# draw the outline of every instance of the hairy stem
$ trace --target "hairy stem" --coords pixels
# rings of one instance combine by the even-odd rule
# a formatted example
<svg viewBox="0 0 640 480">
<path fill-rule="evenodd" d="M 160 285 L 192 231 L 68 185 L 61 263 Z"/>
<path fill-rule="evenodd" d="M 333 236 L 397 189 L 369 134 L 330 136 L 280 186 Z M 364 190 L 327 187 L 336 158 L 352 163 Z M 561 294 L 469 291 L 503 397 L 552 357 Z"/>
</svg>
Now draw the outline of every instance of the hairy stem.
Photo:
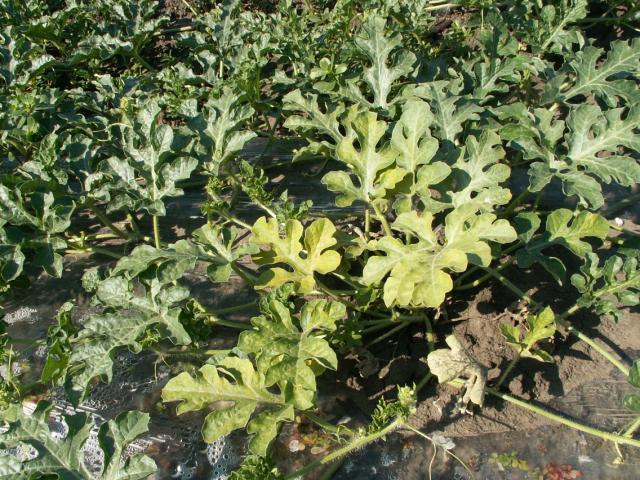
<svg viewBox="0 0 640 480">
<path fill-rule="evenodd" d="M 119 228 L 114 225 L 104 212 L 102 212 L 92 201 L 88 203 L 89 210 L 90 209 L 102 224 L 107 227 L 116 235 L 121 238 L 126 240 L 130 240 L 130 237 L 123 231 Z"/>
<path fill-rule="evenodd" d="M 346 434 L 350 436 L 354 436 L 355 432 L 349 428 L 343 425 L 335 425 L 326 421 L 319 416 L 312 412 L 308 411 L 304 411 L 303 413 L 307 418 L 323 428 L 325 430 L 333 433 L 340 434 Z"/>
<path fill-rule="evenodd" d="M 252 328 L 251 324 L 220 319 L 214 315 L 210 315 L 209 318 L 208 323 L 214 325 L 218 325 L 239 330 L 248 330 Z"/>
<path fill-rule="evenodd" d="M 93 253 L 102 255 L 117 259 L 121 259 L 123 255 L 104 248 L 96 247 L 80 247 L 76 248 L 72 245 L 75 248 L 65 250 L 65 254 L 76 254 Z"/>
<path fill-rule="evenodd" d="M 515 209 L 522 204 L 524 200 L 530 193 L 529 189 L 525 188 L 518 196 L 516 196 L 503 212 L 499 215 L 502 217 L 507 217 L 512 214 Z"/>
<path fill-rule="evenodd" d="M 160 249 L 161 247 L 160 234 L 158 216 L 154 215 L 152 217 L 153 231 L 155 248 Z"/>
<path fill-rule="evenodd" d="M 568 310 L 564 314 L 556 316 L 556 322 L 566 329 L 570 333 L 582 341 L 586 343 L 592 348 L 609 361 L 627 377 L 629 373 L 629 368 L 611 354 L 601 345 L 593 339 L 568 323 L 565 318 L 576 312 L 580 307 L 575 305 Z M 484 268 L 493 276 L 499 280 L 516 295 L 526 301 L 531 305 L 541 309 L 542 305 L 538 303 L 516 286 L 503 275 L 490 268 Z"/>
<path fill-rule="evenodd" d="M 521 357 L 521 353 L 518 353 L 516 357 L 515 357 L 510 361 L 508 365 L 502 373 L 500 377 L 493 387 L 497 388 L 501 388 L 500 387 L 504 382 L 515 366 L 519 361 Z"/>
<path fill-rule="evenodd" d="M 374 202 L 370 203 L 376 215 L 376 216 L 381 223 L 386 236 L 393 236 L 391 229 L 385 217 L 384 216 L 377 207 Z"/>
<path fill-rule="evenodd" d="M 562 318 L 557 318 L 556 320 L 562 327 L 582 341 L 587 344 L 610 362 L 626 377 L 629 375 L 629 369 L 626 365 L 616 358 L 601 345 L 593 339 L 574 327 Z"/>
<path fill-rule="evenodd" d="M 236 262 L 232 262 L 231 265 L 234 272 L 250 285 L 253 286 L 257 283 L 257 277 L 251 272 L 247 269 Z"/>
<path fill-rule="evenodd" d="M 385 436 L 403 424 L 403 419 L 397 418 L 386 427 L 379 431 L 356 439 L 353 439 L 351 443 L 325 456 L 286 476 L 284 480 L 290 480 L 303 479 L 306 475 L 320 466 L 327 465 L 344 456 L 360 448 Z"/>
<path fill-rule="evenodd" d="M 390 330 L 379 336 L 367 344 L 366 343 L 365 348 L 369 348 L 374 345 L 380 342 L 405 328 L 409 325 L 409 322 L 403 322 L 398 325 Z"/>
<path fill-rule="evenodd" d="M 600 213 L 600 215 L 605 216 L 605 217 L 614 213 L 628 206 L 633 205 L 640 200 L 640 193 L 637 193 L 626 198 L 617 203 L 616 203 Z"/>
<path fill-rule="evenodd" d="M 487 280 L 492 277 L 492 273 L 486 273 L 486 274 L 475 280 L 465 284 L 454 287 L 456 291 L 457 290 L 465 290 L 474 288 L 485 282 Z M 515 261 L 515 257 L 510 258 L 510 259 L 499 265 L 495 269 L 495 271 L 498 272 L 512 265 Z"/>
<path fill-rule="evenodd" d="M 251 308 L 257 306 L 258 302 L 259 301 L 255 300 L 250 302 L 229 307 L 218 309 L 208 309 L 206 313 L 213 316 L 218 315 L 224 314 L 233 313 Z"/>
<path fill-rule="evenodd" d="M 501 392 L 494 388 L 486 388 L 487 393 L 545 417 L 549 419 L 562 424 L 591 435 L 620 444 L 630 445 L 636 447 L 640 447 L 640 440 L 635 439 L 604 431 L 564 417 L 537 406 Z"/>
</svg>

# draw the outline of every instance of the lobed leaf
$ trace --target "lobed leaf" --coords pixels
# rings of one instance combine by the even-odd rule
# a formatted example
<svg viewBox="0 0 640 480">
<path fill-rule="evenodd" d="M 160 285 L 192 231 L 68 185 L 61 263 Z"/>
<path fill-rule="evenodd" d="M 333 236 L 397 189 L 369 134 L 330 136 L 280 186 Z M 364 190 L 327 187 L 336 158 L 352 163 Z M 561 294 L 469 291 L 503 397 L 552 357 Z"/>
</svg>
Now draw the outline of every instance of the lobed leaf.
<svg viewBox="0 0 640 480">
<path fill-rule="evenodd" d="M 297 291 L 304 294 L 313 291 L 315 287 L 315 272 L 325 274 L 334 271 L 340 263 L 340 253 L 329 249 L 338 242 L 334 236 L 336 229 L 329 219 L 324 218 L 316 220 L 305 230 L 299 220 L 290 220 L 286 222 L 284 236 L 281 236 L 278 221 L 272 218 L 268 220 L 263 216 L 255 222 L 252 229 L 253 241 L 258 244 L 268 245 L 270 249 L 253 256 L 260 265 L 270 265 L 281 263 L 288 265 L 292 271 L 277 267 L 272 267 L 261 275 L 258 281 L 257 288 L 276 288 L 288 282 L 293 282 Z M 300 241 L 304 233 L 304 245 Z"/>
</svg>

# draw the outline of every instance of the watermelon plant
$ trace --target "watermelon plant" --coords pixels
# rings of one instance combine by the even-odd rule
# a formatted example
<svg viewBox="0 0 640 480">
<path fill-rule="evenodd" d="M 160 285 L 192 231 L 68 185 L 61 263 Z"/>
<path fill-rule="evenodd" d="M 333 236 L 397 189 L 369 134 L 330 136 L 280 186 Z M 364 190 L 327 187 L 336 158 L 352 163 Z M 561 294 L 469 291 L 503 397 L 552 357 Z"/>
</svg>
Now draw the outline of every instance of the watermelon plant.
<svg viewBox="0 0 640 480">
<path fill-rule="evenodd" d="M 150 412 L 122 411 L 110 418 L 88 415 L 81 405 L 96 384 L 112 382 L 119 353 L 149 354 L 171 366 L 171 378 L 148 379 L 162 392 L 155 410 L 202 413 L 202 440 L 211 444 L 237 430 L 247 436 L 247 455 L 231 479 L 301 479 L 321 468 L 330 479 L 336 460 L 401 428 L 443 446 L 409 423 L 429 381 L 458 387 L 461 412 L 480 411 L 488 395 L 620 446 L 640 447 L 640 395 L 628 394 L 623 405 L 637 415 L 623 433 L 609 432 L 553 412 L 508 391 L 508 381 L 523 358 L 546 364 L 564 360 L 546 347 L 569 334 L 611 363 L 635 387 L 640 387 L 639 367 L 573 322 L 580 311 L 614 322 L 640 303 L 639 235 L 614 219 L 617 212 L 637 206 L 640 171 L 640 8 L 635 1 L 352 0 L 291 2 L 183 1 L 180 8 L 158 1 L 0 0 L 0 297 L 7 305 L 44 277 L 69 278 L 68 267 L 80 258 L 91 260 L 81 279 L 89 307 L 76 305 L 71 293 L 41 338 L 22 338 L 19 329 L 1 323 L 0 477 L 145 479 L 157 469 L 152 456 L 131 450 L 131 444 L 148 430 Z M 333 425 L 318 412 L 318 398 L 351 349 L 367 350 L 415 324 L 424 329 L 426 375 L 380 399 L 367 425 Z M 483 285 L 501 286 L 521 304 L 523 322 L 498 326 L 510 353 L 497 378 L 471 354 L 463 338 L 447 334 L 446 309 Z M 274 460 L 273 447 L 283 424 L 297 423 L 301 415 L 335 437 L 333 450 L 292 472 Z M 221 284 L 250 290 L 253 301 L 217 308 L 193 286 L 193 275 L 205 276 L 209 293 Z M 571 301 L 542 301 L 518 280 L 532 272 L 574 292 Z M 46 359 L 27 374 L 14 367 L 40 346 Z M 295 194 L 277 186 L 292 173 L 314 187 Z M 92 466 L 84 452 L 97 437 L 100 462 Z M 232 334 L 234 343 L 224 350 L 212 350 L 211 343 Z M 63 397 L 73 411 L 58 415 L 53 403 Z M 51 426 L 54 417 L 64 427 L 61 435 Z M 318 198 L 330 198 L 330 206 L 313 205 Z M 191 355 L 198 364 L 171 359 Z M 474 474 L 446 446 L 442 449 Z M 197 216 L 183 213 L 197 204 Z M 286 149 L 280 160 L 271 152 Z"/>
</svg>

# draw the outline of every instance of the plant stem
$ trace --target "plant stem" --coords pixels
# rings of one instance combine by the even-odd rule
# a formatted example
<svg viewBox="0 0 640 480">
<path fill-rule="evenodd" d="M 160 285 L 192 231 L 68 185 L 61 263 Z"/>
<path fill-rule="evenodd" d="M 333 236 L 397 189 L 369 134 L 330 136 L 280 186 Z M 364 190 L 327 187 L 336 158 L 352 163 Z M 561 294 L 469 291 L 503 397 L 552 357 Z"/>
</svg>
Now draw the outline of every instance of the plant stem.
<svg viewBox="0 0 640 480">
<path fill-rule="evenodd" d="M 422 380 L 416 385 L 415 390 L 417 394 L 429 381 L 430 381 L 433 376 L 432 372 L 428 372 Z"/>
<path fill-rule="evenodd" d="M 610 215 L 626 207 L 627 206 L 635 204 L 640 198 L 640 193 L 630 196 L 611 206 L 605 210 L 599 213 L 604 216 Z"/>
<path fill-rule="evenodd" d="M 230 328 L 241 330 L 248 330 L 252 328 L 251 324 L 220 319 L 214 315 L 210 315 L 208 324 L 218 325 Z"/>
<path fill-rule="evenodd" d="M 386 427 L 379 431 L 354 440 L 349 444 L 321 458 L 286 476 L 284 480 L 290 480 L 303 479 L 306 474 L 323 465 L 327 465 L 345 455 L 385 436 L 404 423 L 399 417 Z"/>
<path fill-rule="evenodd" d="M 640 426 L 640 416 L 638 416 L 635 420 L 623 434 L 626 437 L 631 437 Z"/>
<path fill-rule="evenodd" d="M 130 212 L 127 213 L 127 218 L 133 232 L 138 238 L 143 239 L 145 238 L 142 234 L 140 230 L 134 215 Z"/>
<path fill-rule="evenodd" d="M 310 420 L 320 426 L 325 430 L 333 433 L 340 434 L 344 433 L 354 437 L 355 432 L 349 428 L 343 425 L 335 425 L 331 423 L 326 421 L 314 413 L 309 411 L 303 411 L 302 413 Z"/>
<path fill-rule="evenodd" d="M 427 435 L 409 424 L 403 421 L 402 427 L 407 429 L 418 435 L 431 442 L 434 448 L 434 458 L 437 448 L 437 446 L 432 438 Z M 474 474 L 468 466 L 458 457 L 449 450 L 444 449 L 445 454 L 449 455 L 461 464 L 467 471 L 471 476 L 472 480 L 476 478 Z"/>
<path fill-rule="evenodd" d="M 109 218 L 91 201 L 88 204 L 89 209 L 93 212 L 96 217 L 115 234 L 119 237 L 126 240 L 130 240 L 130 237 L 124 232 L 113 224 Z"/>
<path fill-rule="evenodd" d="M 330 480 L 335 477 L 334 476 L 337 471 L 341 468 L 344 462 L 345 461 L 340 461 L 334 463 L 327 468 L 322 474 L 319 478 L 318 480 Z"/>
<path fill-rule="evenodd" d="M 152 218 L 153 229 L 154 239 L 155 248 L 160 250 L 161 246 L 160 237 L 159 223 L 157 215 L 153 215 Z"/>
<path fill-rule="evenodd" d="M 430 353 L 434 351 L 435 347 L 435 336 L 433 330 L 433 326 L 430 318 L 426 314 L 425 317 L 426 337 L 428 350 Z"/>
<path fill-rule="evenodd" d="M 364 225 L 364 232 L 365 240 L 368 241 L 370 237 L 370 211 L 367 207 L 365 210 Z"/>
<path fill-rule="evenodd" d="M 502 373 L 500 377 L 493 387 L 497 388 L 501 388 L 500 387 L 504 382 L 512 370 L 521 358 L 521 354 L 519 353 L 518 352 L 517 356 L 512 359 L 506 368 Z"/>
<path fill-rule="evenodd" d="M 392 237 L 393 235 L 390 227 L 386 219 L 376 206 L 374 202 L 371 202 L 370 204 L 374 211 L 379 221 L 381 222 L 385 235 Z"/>
<path fill-rule="evenodd" d="M 134 49 L 133 52 L 133 57 L 145 68 L 150 71 L 155 72 L 158 70 L 151 65 L 142 57 L 138 51 Z"/>
<path fill-rule="evenodd" d="M 616 358 L 593 339 L 591 338 L 574 327 L 562 318 L 556 318 L 557 323 L 564 327 L 567 331 L 575 336 L 579 339 L 587 344 L 610 362 L 627 378 L 629 374 L 629 368 Z"/>
<path fill-rule="evenodd" d="M 423 9 L 426 11 L 433 11 L 451 9 L 460 7 L 460 5 L 452 3 L 446 3 L 446 4 L 424 7 Z"/>
<path fill-rule="evenodd" d="M 235 273 L 239 275 L 242 279 L 250 285 L 253 286 L 257 283 L 258 278 L 251 272 L 246 269 L 236 262 L 232 262 L 231 265 Z"/>
<path fill-rule="evenodd" d="M 193 8 L 187 0 L 182 0 L 182 1 L 186 7 L 190 10 L 193 15 L 197 17 L 199 16 L 198 12 Z"/>
<path fill-rule="evenodd" d="M 576 312 L 580 307 L 575 305 L 563 314 L 556 316 L 556 322 L 566 329 L 570 333 L 582 341 L 586 343 L 601 355 L 608 360 L 627 377 L 630 369 L 618 360 L 594 340 L 574 327 L 564 319 Z M 533 306 L 540 308 L 542 306 L 517 287 L 503 275 L 496 271 L 487 267 L 485 269 L 504 284 L 508 288 L 519 297 L 523 299 Z"/>
<path fill-rule="evenodd" d="M 474 266 L 462 274 L 456 279 L 455 284 L 456 285 L 459 285 L 461 281 L 474 273 L 483 267 L 478 266 Z M 506 249 L 502 252 L 502 256 L 506 255 L 519 248 L 523 244 L 519 241 L 518 241 Z M 482 277 L 482 282 L 486 280 L 491 276 L 488 274 Z M 514 259 L 509 259 L 510 265 L 516 260 Z M 481 282 L 474 282 L 475 287 L 481 283 Z M 458 289 L 459 287 L 455 286 L 454 289 Z"/>
<path fill-rule="evenodd" d="M 486 274 L 475 280 L 471 282 L 455 287 L 455 290 L 465 290 L 474 288 L 480 285 L 493 276 L 491 273 L 486 273 Z M 503 263 L 499 265 L 495 268 L 495 271 L 498 272 L 512 265 L 516 261 L 514 256 Z"/>
<path fill-rule="evenodd" d="M 96 247 L 83 247 L 85 248 L 69 249 L 65 250 L 65 254 L 75 254 L 94 253 L 103 255 L 108 256 L 112 258 L 118 259 L 122 258 L 123 255 L 116 253 L 104 248 Z"/>
<path fill-rule="evenodd" d="M 508 279 L 503 275 L 496 270 L 489 267 L 483 267 L 489 274 L 497 279 L 510 290 L 515 294 L 533 306 L 541 306 L 527 294 L 520 289 Z"/>
<path fill-rule="evenodd" d="M 188 349 L 184 350 L 178 349 L 169 349 L 167 350 L 154 350 L 158 355 L 167 356 L 211 356 L 221 354 L 226 354 L 232 351 L 228 349 L 221 349 L 195 350 Z"/>
<path fill-rule="evenodd" d="M 248 309 L 257 306 L 258 302 L 259 301 L 255 300 L 250 302 L 238 305 L 223 308 L 219 309 L 207 310 L 205 314 L 213 316 L 232 313 Z"/>
<path fill-rule="evenodd" d="M 530 193 L 529 189 L 525 188 L 507 207 L 500 215 L 502 217 L 506 217 L 510 215 L 524 200 Z"/>
<path fill-rule="evenodd" d="M 640 447 L 640 440 L 636 440 L 631 438 L 608 432 L 603 431 L 553 413 L 542 408 L 506 394 L 490 387 L 485 390 L 490 394 L 528 410 L 543 416 L 549 419 L 591 435 L 617 443 L 631 445 L 635 447 Z"/>
<path fill-rule="evenodd" d="M 369 348 L 374 345 L 391 336 L 397 332 L 401 331 L 409 325 L 409 322 L 403 322 L 398 325 L 375 339 L 367 344 L 366 344 L 364 348 Z"/>
</svg>

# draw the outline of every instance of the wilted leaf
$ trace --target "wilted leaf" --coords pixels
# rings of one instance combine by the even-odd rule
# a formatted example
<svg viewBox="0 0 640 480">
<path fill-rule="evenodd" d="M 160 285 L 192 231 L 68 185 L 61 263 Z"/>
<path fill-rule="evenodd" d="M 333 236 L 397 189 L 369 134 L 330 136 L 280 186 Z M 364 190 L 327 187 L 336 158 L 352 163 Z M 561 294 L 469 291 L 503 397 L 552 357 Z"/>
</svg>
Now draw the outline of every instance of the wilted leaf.
<svg viewBox="0 0 640 480">
<path fill-rule="evenodd" d="M 438 349 L 428 354 L 427 359 L 427 363 L 431 372 L 437 376 L 439 384 L 446 383 L 460 377 L 466 378 L 465 386 L 466 390 L 463 396 L 462 400 L 465 405 L 470 401 L 482 407 L 484 399 L 484 391 L 487 379 L 487 369 L 478 363 L 465 349 L 458 339 L 452 335 L 448 335 L 445 340 L 449 348 L 442 349 Z"/>
</svg>

